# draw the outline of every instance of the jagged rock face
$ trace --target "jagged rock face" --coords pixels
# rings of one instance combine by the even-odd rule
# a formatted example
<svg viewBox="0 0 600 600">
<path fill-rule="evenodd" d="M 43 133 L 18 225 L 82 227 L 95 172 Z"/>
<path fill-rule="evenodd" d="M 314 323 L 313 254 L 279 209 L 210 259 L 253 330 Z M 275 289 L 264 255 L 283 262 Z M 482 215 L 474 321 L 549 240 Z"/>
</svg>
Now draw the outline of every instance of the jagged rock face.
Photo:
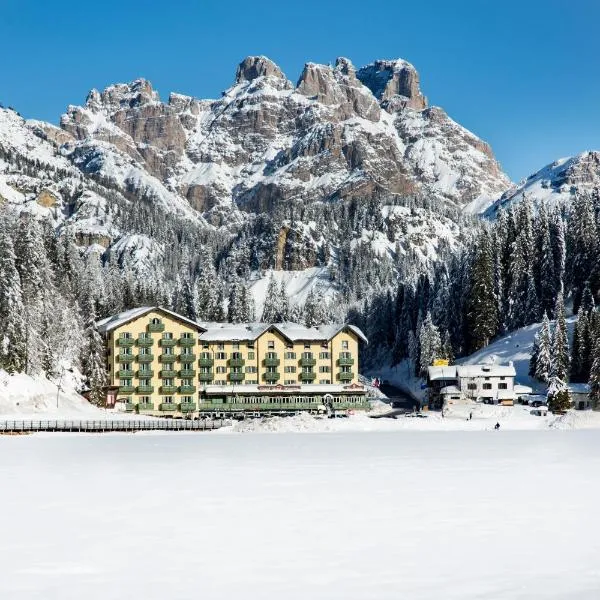
<svg viewBox="0 0 600 600">
<path fill-rule="evenodd" d="M 429 194 L 462 206 L 480 197 L 495 198 L 510 184 L 496 163 L 488 146 L 436 109 L 423 110 L 427 103 L 419 88 L 419 77 L 413 66 L 404 61 L 378 61 L 358 70 L 346 58 L 338 58 L 335 67 L 307 63 L 295 88 L 275 63 L 259 55 L 245 58 L 238 67 L 234 85 L 217 101 L 202 101 L 174 93 L 164 104 L 146 80 L 112 86 L 103 92 L 91 91 L 84 107 L 70 107 L 60 126 L 89 148 L 96 142 L 107 142 L 184 199 L 194 209 L 205 214 L 231 204 L 247 211 L 270 211 L 289 202 L 308 202 L 371 195 L 384 191 L 402 195 Z M 97 156 L 92 164 L 98 166 Z"/>
<path fill-rule="evenodd" d="M 419 76 L 415 68 L 411 64 L 401 60 L 392 61 L 384 60 L 378 60 L 371 64 L 361 68 L 357 74 L 358 79 L 366 86 L 381 103 L 383 107 L 393 113 L 407 107 L 417 110 L 423 110 L 427 105 L 427 99 L 421 93 L 419 83 Z"/>
</svg>

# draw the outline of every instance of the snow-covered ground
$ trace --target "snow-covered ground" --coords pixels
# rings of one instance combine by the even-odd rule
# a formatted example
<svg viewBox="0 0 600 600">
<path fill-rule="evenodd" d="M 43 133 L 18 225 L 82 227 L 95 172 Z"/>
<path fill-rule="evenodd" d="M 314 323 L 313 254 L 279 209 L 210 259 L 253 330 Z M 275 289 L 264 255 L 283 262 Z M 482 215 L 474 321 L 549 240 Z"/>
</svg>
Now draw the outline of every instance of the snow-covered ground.
<svg viewBox="0 0 600 600">
<path fill-rule="evenodd" d="M 0 597 L 12 600 L 110 600 L 185 598 L 223 600 L 232 598 L 354 600 L 440 600 L 596 600 L 600 595 L 600 570 L 597 559 L 600 520 L 594 517 L 594 500 L 600 493 L 600 480 L 592 475 L 600 466 L 600 439 L 595 431 L 507 431 L 460 434 L 446 432 L 310 435 L 183 435 L 31 436 L 0 438 L 0 472 L 3 476 L 0 513 L 5 515 L 2 526 Z"/>
</svg>

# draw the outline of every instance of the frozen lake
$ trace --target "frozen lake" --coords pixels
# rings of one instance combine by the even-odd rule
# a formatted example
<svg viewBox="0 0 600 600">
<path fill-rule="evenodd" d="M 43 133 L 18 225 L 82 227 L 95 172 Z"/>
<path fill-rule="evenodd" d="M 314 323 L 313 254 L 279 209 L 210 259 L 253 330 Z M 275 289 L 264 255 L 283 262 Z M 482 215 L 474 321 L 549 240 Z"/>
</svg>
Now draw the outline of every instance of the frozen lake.
<svg viewBox="0 0 600 600">
<path fill-rule="evenodd" d="M 372 600 L 376 599 L 445 600 L 596 599 L 600 598 L 600 519 L 597 506 L 600 496 L 600 437 L 597 431 L 553 431 L 342 433 L 316 434 L 179 434 L 82 436 L 56 435 L 0 438 L 1 495 L 0 598 L 54 600 L 242 599 L 279 600 Z"/>
</svg>

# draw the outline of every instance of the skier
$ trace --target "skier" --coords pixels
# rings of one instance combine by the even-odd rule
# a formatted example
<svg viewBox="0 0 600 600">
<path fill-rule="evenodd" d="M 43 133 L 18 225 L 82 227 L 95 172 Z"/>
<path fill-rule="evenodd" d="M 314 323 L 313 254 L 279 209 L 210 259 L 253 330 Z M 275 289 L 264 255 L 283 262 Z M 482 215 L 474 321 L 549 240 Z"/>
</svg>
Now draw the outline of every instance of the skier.
<svg viewBox="0 0 600 600">
<path fill-rule="evenodd" d="M 499 422 L 497 422 L 494 427 L 495 430 L 499 430 L 500 429 L 500 425 Z"/>
<path fill-rule="evenodd" d="M 473 416 L 471 411 L 469 414 L 469 420 L 472 420 L 472 416 Z"/>
</svg>

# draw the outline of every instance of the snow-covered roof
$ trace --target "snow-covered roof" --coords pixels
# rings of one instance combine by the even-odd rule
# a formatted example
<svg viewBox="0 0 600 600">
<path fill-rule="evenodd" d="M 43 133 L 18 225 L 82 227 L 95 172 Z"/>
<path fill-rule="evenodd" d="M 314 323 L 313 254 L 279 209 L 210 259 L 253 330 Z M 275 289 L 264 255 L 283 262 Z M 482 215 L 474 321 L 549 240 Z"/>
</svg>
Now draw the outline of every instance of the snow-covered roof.
<svg viewBox="0 0 600 600">
<path fill-rule="evenodd" d="M 516 396 L 514 391 L 510 390 L 498 390 L 497 395 L 497 399 L 500 400 L 510 399 L 514 400 Z"/>
<path fill-rule="evenodd" d="M 294 395 L 297 394 L 303 394 L 350 393 L 361 393 L 366 392 L 365 386 L 358 384 L 341 385 L 337 384 L 328 384 L 324 385 L 312 384 L 295 385 L 291 386 L 273 385 L 239 384 L 241 385 L 208 385 L 202 388 L 207 394 L 256 394 L 260 395 L 269 393 L 286 394 Z"/>
<path fill-rule="evenodd" d="M 364 342 L 368 343 L 366 336 L 359 328 L 353 325 L 345 324 L 322 325 L 309 328 L 298 324 L 289 322 L 281 323 L 242 323 L 238 324 L 224 323 L 213 323 L 207 322 L 200 325 L 206 331 L 200 335 L 202 340 L 211 341 L 244 340 L 250 341 L 255 340 L 266 331 L 272 328 L 276 330 L 283 336 L 290 341 L 328 341 L 341 331 L 348 329 Z"/>
<path fill-rule="evenodd" d="M 428 367 L 428 377 L 430 381 L 452 379 L 457 379 L 457 367 L 453 365 L 451 366 L 434 366 Z"/>
<path fill-rule="evenodd" d="M 451 394 L 461 394 L 460 389 L 456 386 L 451 385 L 453 386 L 446 386 L 442 388 L 441 387 L 440 394 L 444 395 Z"/>
<path fill-rule="evenodd" d="M 477 364 L 475 365 L 462 365 L 457 367 L 457 373 L 459 378 L 469 378 L 497 376 L 501 376 L 516 377 L 516 370 L 512 364 L 507 365 L 485 364 Z"/>
<path fill-rule="evenodd" d="M 567 387 L 571 393 L 580 394 L 590 394 L 590 388 L 587 383 L 569 383 Z"/>
<path fill-rule="evenodd" d="M 514 392 L 517 394 L 532 394 L 533 392 L 533 388 L 523 385 L 519 384 L 515 384 L 514 387 Z"/>
<path fill-rule="evenodd" d="M 132 320 L 154 311 L 167 314 L 174 318 L 184 322 L 197 329 L 202 331 L 205 329 L 196 322 L 165 308 L 159 307 L 146 306 L 134 308 L 98 321 L 96 324 L 100 332 L 108 332 Z"/>
</svg>

